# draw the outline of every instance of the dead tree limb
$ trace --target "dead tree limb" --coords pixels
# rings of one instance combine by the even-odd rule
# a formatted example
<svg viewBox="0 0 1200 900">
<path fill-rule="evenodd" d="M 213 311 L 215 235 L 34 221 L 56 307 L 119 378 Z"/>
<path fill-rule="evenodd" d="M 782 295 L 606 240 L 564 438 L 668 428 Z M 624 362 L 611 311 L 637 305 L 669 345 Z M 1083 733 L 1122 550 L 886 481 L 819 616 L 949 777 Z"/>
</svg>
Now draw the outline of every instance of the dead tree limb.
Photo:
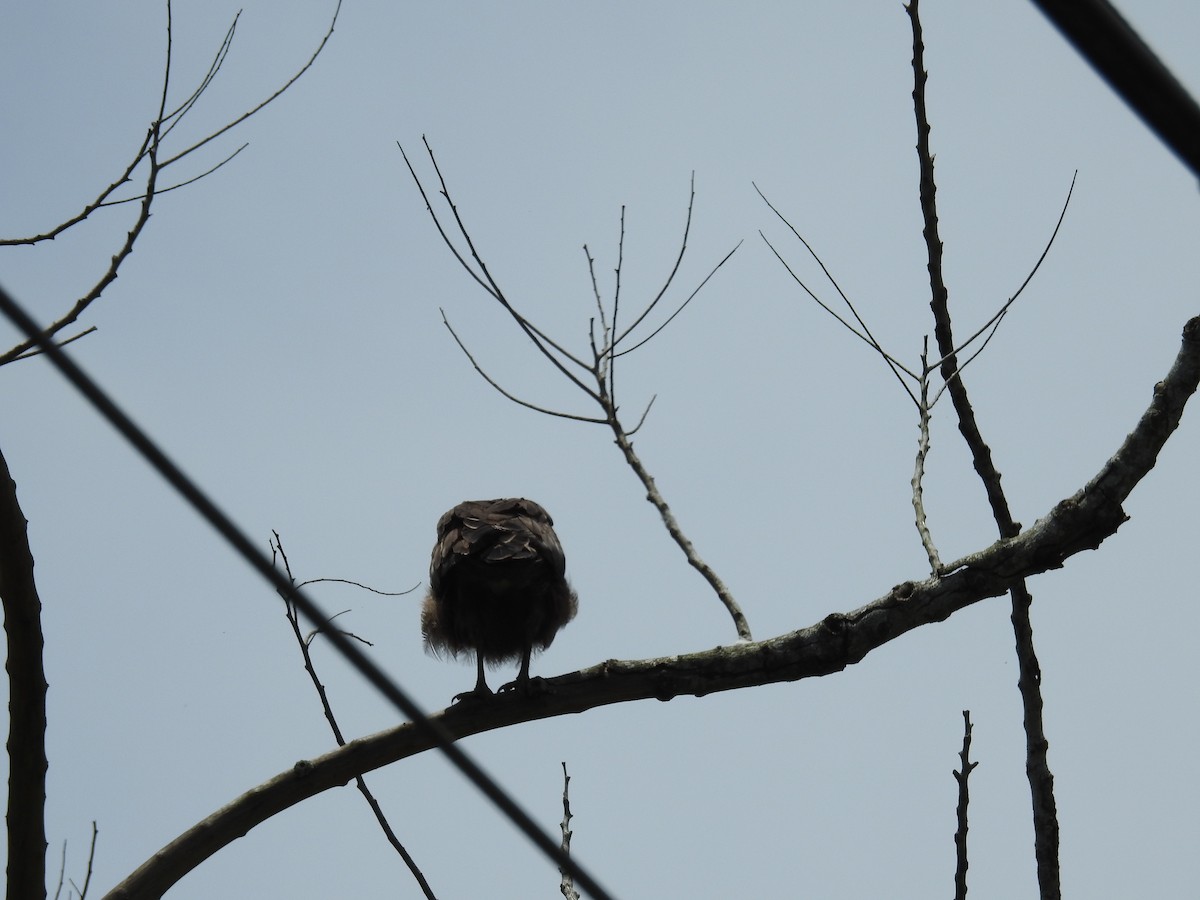
<svg viewBox="0 0 1200 900">
<path fill-rule="evenodd" d="M 239 18 L 235 16 L 206 74 L 183 102 L 168 112 L 171 83 L 173 42 L 171 4 L 168 0 L 163 76 L 156 111 L 138 148 L 120 176 L 105 188 L 79 212 L 45 232 L 27 236 L 0 239 L 0 247 L 36 244 L 51 240 L 88 219 L 99 209 L 138 202 L 140 212 L 108 267 L 95 284 L 43 330 L 47 338 L 54 337 L 77 321 L 116 279 L 123 263 L 130 255 L 150 217 L 152 204 L 156 196 L 194 183 L 218 170 L 245 149 L 245 143 L 204 171 L 166 187 L 160 187 L 159 180 L 163 172 L 259 112 L 286 91 L 313 65 L 332 35 L 340 10 L 341 0 L 337 2 L 329 27 L 308 61 L 289 77 L 285 83 L 265 99 L 184 149 L 166 156 L 166 141 L 214 80 L 231 47 Z M 26 338 L 0 355 L 0 366 L 37 355 L 36 341 Z M 137 172 L 144 168 L 144 177 L 136 195 L 120 198 L 115 196 L 122 187 L 132 182 Z M 62 342 L 68 343 L 95 329 L 89 329 Z"/>
<path fill-rule="evenodd" d="M 621 210 L 614 288 L 610 307 L 606 309 L 595 273 L 594 260 L 586 244 L 584 248 L 600 321 L 599 335 L 594 317 L 588 324 L 589 355 L 573 353 L 519 312 L 493 277 L 450 194 L 449 187 L 427 140 L 422 139 L 439 185 L 439 193 L 449 211 L 445 220 L 435 209 L 431 198 L 402 145 L 397 145 L 440 238 L 466 273 L 507 312 L 544 358 L 600 410 L 598 416 L 555 410 L 524 398 L 505 388 L 480 365 L 442 312 L 444 324 L 477 373 L 506 399 L 545 415 L 608 426 L 625 460 L 646 490 L 646 498 L 659 513 L 668 532 L 686 558 L 711 587 L 733 621 L 740 640 L 753 640 L 745 614 L 727 586 L 691 543 L 634 447 L 631 436 L 641 427 L 649 410 L 649 403 L 636 426 L 629 430 L 620 417 L 615 384 L 616 360 L 646 345 L 683 311 L 737 250 L 740 243 L 713 267 L 694 290 L 659 324 L 646 335 L 638 331 L 671 290 L 686 254 L 695 203 L 694 175 L 680 248 L 662 286 L 627 326 L 619 326 L 622 270 L 625 241 L 625 209 Z"/>
<path fill-rule="evenodd" d="M 964 734 L 962 748 L 960 752 L 961 769 L 952 771 L 958 786 L 958 801 L 956 811 L 957 827 L 954 839 L 956 850 L 955 900 L 966 900 L 967 892 L 966 878 L 969 862 L 967 849 L 969 794 L 969 776 L 979 762 L 970 762 L 969 757 L 973 729 L 969 710 L 964 710 L 962 714 L 964 719 Z"/>
<path fill-rule="evenodd" d="M 1012 538 L 1020 532 L 1020 525 L 1012 517 L 1001 482 L 1001 477 L 980 430 L 959 368 L 949 310 L 949 294 L 943 277 L 943 246 L 939 235 L 933 158 L 929 142 L 930 131 L 924 90 L 929 76 L 924 67 L 922 32 L 916 0 L 905 6 L 911 20 L 913 40 L 914 102 L 920 175 L 920 204 L 922 209 L 936 343 L 943 357 L 940 369 L 957 416 L 960 432 L 966 442 L 1002 538 Z M 1030 784 L 1035 838 L 1035 855 L 1041 900 L 1058 900 L 1061 896 L 1059 857 L 1059 829 L 1052 774 L 1048 762 L 1048 742 L 1045 736 L 1040 666 L 1034 645 L 1030 609 L 1033 599 L 1023 578 L 1014 580 L 1011 586 L 1013 628 L 1019 667 L 1018 685 L 1023 705 L 1026 740 L 1026 772 Z"/>
<path fill-rule="evenodd" d="M 34 560 L 28 540 L 27 522 L 18 501 L 16 487 L 4 457 L 0 452 L 0 589 L 7 643 L 7 670 L 9 682 L 9 703 L 7 823 L 8 895 L 9 899 L 45 897 L 46 851 L 45 811 L 47 760 L 45 740 L 47 684 L 43 660 L 44 639 L 41 627 L 41 605 L 34 576 Z"/>
<path fill-rule="evenodd" d="M 346 742 L 324 685 L 316 671 L 311 654 L 311 643 L 315 633 L 306 637 L 302 632 L 297 609 L 285 595 L 285 615 L 291 627 L 303 660 L 305 670 L 318 696 L 324 714 L 338 747 L 345 746 Z M 436 900 L 436 896 L 415 860 L 396 834 L 382 807 L 363 777 L 355 776 L 356 787 L 366 802 L 387 841 L 403 861 L 427 900 Z M 296 583 L 278 531 L 273 531 L 272 554 L 281 562 L 287 578 L 295 587 Z M 349 583 L 386 596 L 396 596 L 396 593 L 379 591 L 342 579 L 314 579 L 320 581 L 334 580 Z"/>
<path fill-rule="evenodd" d="M 811 626 L 763 641 L 738 643 L 698 653 L 634 661 L 613 660 L 546 680 L 551 690 L 533 697 L 510 693 L 488 703 L 447 709 L 430 717 L 452 740 L 526 722 L 623 702 L 692 696 L 833 674 L 859 662 L 876 649 L 918 627 L 942 621 L 969 605 L 1007 593 L 1014 582 L 1063 566 L 1074 555 L 1097 547 L 1127 520 L 1122 504 L 1137 484 L 1153 469 L 1160 451 L 1178 425 L 1187 402 L 1200 384 L 1200 320 L 1199 316 L 1185 325 L 1182 346 L 1168 375 L 1154 387 L 1152 402 L 1113 456 L 1087 484 L 1024 531 L 944 566 L 944 574 L 921 581 L 904 581 L 873 602 L 847 613 L 832 613 Z M 433 748 L 435 740 L 428 731 L 411 723 L 354 741 L 317 759 L 306 760 L 247 792 L 176 838 L 106 895 L 109 900 L 155 899 L 211 855 L 277 813 L 323 791 L 346 784 L 356 776 Z"/>
</svg>

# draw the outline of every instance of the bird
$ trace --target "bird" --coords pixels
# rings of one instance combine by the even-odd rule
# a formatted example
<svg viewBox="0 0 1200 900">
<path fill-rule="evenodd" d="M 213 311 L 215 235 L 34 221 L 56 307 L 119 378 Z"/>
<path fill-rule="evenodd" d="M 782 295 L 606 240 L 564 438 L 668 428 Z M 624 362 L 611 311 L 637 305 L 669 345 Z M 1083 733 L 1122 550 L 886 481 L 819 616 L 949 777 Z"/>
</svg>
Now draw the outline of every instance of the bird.
<svg viewBox="0 0 1200 900">
<path fill-rule="evenodd" d="M 427 653 L 454 658 L 473 651 L 478 671 L 474 689 L 455 696 L 455 700 L 491 695 L 485 676 L 485 666 L 520 660 L 517 679 L 499 690 L 515 689 L 528 693 L 530 686 L 529 670 L 532 653 L 549 647 L 559 631 L 576 616 L 578 601 L 565 576 L 565 556 L 549 513 L 539 504 L 524 497 L 461 502 L 440 517 L 430 565 L 430 587 L 421 609 L 421 629 Z"/>
</svg>

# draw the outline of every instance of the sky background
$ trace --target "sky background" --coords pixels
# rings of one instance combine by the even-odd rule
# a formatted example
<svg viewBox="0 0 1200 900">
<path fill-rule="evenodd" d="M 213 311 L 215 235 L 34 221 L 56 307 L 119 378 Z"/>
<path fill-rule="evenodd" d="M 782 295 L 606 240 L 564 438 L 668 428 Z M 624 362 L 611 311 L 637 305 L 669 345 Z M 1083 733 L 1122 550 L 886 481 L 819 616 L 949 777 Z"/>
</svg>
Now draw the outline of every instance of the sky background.
<svg viewBox="0 0 1200 900">
<path fill-rule="evenodd" d="M 239 158 L 203 182 L 161 197 L 133 255 L 82 323 L 99 327 L 70 352 L 263 546 L 278 529 L 298 578 L 341 577 L 395 592 L 425 581 L 437 516 L 462 499 L 528 495 L 554 514 L 581 612 L 533 669 L 549 676 L 597 663 L 702 650 L 736 638 L 724 609 L 682 557 L 604 431 L 516 408 L 477 377 L 440 322 L 440 306 L 489 372 L 530 401 L 590 413 L 442 248 L 396 148 L 400 141 L 426 176 L 420 136 L 428 136 L 482 255 L 520 310 L 580 351 L 594 307 L 583 244 L 610 292 L 621 206 L 626 206 L 624 309 L 654 295 L 674 260 L 695 171 L 694 227 L 673 297 L 680 301 L 737 242 L 745 243 L 686 311 L 617 373 L 627 416 L 658 395 L 635 445 L 690 537 L 738 598 L 760 639 L 860 606 L 929 570 L 911 518 L 916 412 L 879 360 L 802 294 L 757 235 L 761 228 L 827 302 L 836 295 L 751 187 L 754 181 L 815 247 L 890 352 L 914 366 L 931 325 L 917 189 L 908 20 L 899 3 L 395 3 L 349 0 L 316 67 L 266 111 L 172 170 L 171 182 L 196 175 L 248 140 Z M 1001 597 L 904 636 L 840 675 L 706 697 L 621 705 L 470 738 L 462 744 L 553 833 L 561 816 L 561 760 L 570 766 L 575 852 L 617 897 L 925 897 L 952 894 L 957 761 L 965 708 L 975 721 L 970 843 L 972 898 L 1033 897 L 1036 883 L 1009 603 Z M 1017 518 L 1028 525 L 1093 476 L 1134 425 L 1175 355 L 1200 282 L 1198 185 L 1028 3 L 929 3 L 923 9 L 946 276 L 959 334 L 970 333 L 1019 287 L 1049 237 L 1076 169 L 1075 195 L 1052 253 L 966 381 Z M 92 896 L 99 896 L 177 834 L 256 784 L 333 746 L 277 597 L 191 513 L 43 360 L 0 371 L 0 439 L 29 522 L 48 643 L 51 880 L 65 839 L 68 877 L 82 879 L 92 819 L 100 826 Z M 1064 895 L 1192 897 L 1200 880 L 1195 656 L 1200 432 L 1194 407 L 1126 508 L 1132 518 L 1113 539 L 1030 583 L 1061 824 Z M 33 235 L 70 217 L 122 172 L 157 108 L 164 54 L 164 4 L 6 3 L 0 13 L 0 235 Z M 419 891 L 350 787 L 321 795 L 253 830 L 180 882 L 170 897 L 419 897 Z M 439 897 L 558 897 L 558 872 L 432 752 L 367 779 Z M 234 47 L 219 77 L 173 139 L 180 149 L 267 96 L 307 59 L 327 27 L 333 2 L 243 2 Z M 473 670 L 422 653 L 417 592 L 389 598 L 330 584 L 314 592 L 427 709 L 471 685 Z M 0 281 L 43 321 L 59 315 L 98 279 L 137 215 L 133 204 L 101 212 L 52 243 L 0 252 Z M 935 409 L 926 491 L 930 525 L 945 560 L 988 546 L 996 530 L 947 405 Z M 1124 2 L 1132 22 L 1194 94 L 1200 91 L 1200 7 L 1184 0 Z M 171 98 L 194 89 L 239 5 L 177 0 Z M 314 654 L 347 735 L 392 728 L 397 714 L 317 643 Z"/>
</svg>

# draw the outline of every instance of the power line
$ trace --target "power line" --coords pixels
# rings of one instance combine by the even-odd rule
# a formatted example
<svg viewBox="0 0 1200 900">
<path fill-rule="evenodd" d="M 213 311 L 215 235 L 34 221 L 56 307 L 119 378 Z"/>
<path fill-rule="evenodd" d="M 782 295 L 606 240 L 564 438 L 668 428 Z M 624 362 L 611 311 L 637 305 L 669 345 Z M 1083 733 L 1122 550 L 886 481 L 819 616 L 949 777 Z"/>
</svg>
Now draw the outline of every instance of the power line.
<svg viewBox="0 0 1200 900">
<path fill-rule="evenodd" d="M 1031 0 L 1098 73 L 1144 122 L 1196 175 L 1200 178 L 1200 107 L 1140 36 L 1108 0 Z"/>
<path fill-rule="evenodd" d="M 271 561 L 197 485 L 159 447 L 74 361 L 70 359 L 1 286 L 0 311 L 42 349 L 59 371 L 184 499 L 219 533 L 232 548 L 276 589 L 297 607 L 349 663 L 437 746 L 448 759 L 548 857 L 571 874 L 595 900 L 614 900 L 572 857 L 568 856 L 498 784 L 456 746 L 448 733 L 428 718 L 403 689 L 336 628 L 322 628 L 329 620 L 319 607 L 272 565 Z"/>
</svg>

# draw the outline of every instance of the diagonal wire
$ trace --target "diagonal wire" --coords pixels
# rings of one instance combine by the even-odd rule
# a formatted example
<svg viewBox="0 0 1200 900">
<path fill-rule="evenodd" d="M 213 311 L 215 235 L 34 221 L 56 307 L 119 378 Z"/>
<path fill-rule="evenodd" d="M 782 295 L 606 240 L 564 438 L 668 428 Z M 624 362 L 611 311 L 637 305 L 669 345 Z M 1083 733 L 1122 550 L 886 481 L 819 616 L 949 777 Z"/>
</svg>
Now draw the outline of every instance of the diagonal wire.
<svg viewBox="0 0 1200 900">
<path fill-rule="evenodd" d="M 211 525 L 244 560 L 302 612 L 314 626 L 320 627 L 330 621 L 317 605 L 291 583 L 212 500 L 196 485 L 118 405 L 45 334 L 17 302 L 0 286 L 0 310 L 43 351 L 60 372 L 183 498 Z M 335 627 L 325 630 L 326 639 L 368 681 L 417 727 L 431 738 L 448 759 L 544 853 L 560 867 L 570 870 L 581 886 L 596 900 L 613 900 L 608 892 L 533 821 L 531 817 L 489 776 L 457 746 L 441 726 L 430 720 L 401 687 L 360 651 L 352 642 Z"/>
<path fill-rule="evenodd" d="M 1031 0 L 1107 83 L 1196 176 L 1200 176 L 1200 106 L 1109 0 Z"/>
</svg>

